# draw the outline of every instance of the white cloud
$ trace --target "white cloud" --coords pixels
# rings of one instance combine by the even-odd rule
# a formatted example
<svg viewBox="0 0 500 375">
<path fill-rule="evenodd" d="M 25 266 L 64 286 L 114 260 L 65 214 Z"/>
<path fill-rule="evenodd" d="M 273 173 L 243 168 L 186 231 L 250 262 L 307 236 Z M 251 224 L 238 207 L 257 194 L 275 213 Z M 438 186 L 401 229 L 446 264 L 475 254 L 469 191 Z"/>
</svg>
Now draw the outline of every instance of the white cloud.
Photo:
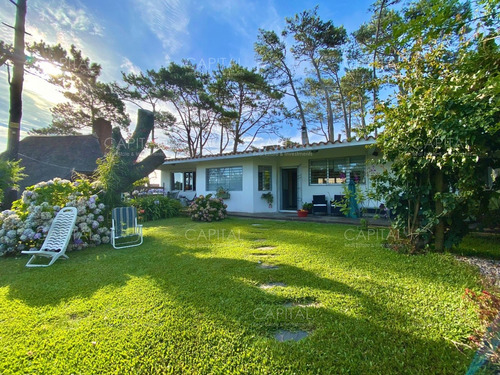
<svg viewBox="0 0 500 375">
<path fill-rule="evenodd" d="M 123 57 L 122 61 L 123 61 L 121 65 L 120 66 L 124 72 L 128 74 L 128 73 L 139 74 L 141 71 L 142 70 L 129 59 L 127 57 Z"/>
<path fill-rule="evenodd" d="M 73 7 L 63 0 L 51 0 L 47 1 L 36 1 L 29 5 L 33 8 L 32 12 L 36 12 L 38 17 L 43 23 L 47 23 L 51 25 L 58 25 L 58 28 L 67 32 L 74 33 L 84 33 L 101 36 L 103 35 L 104 29 L 92 16 L 91 14 L 83 4 L 79 3 L 77 7 Z"/>
<path fill-rule="evenodd" d="M 173 54 L 180 50 L 183 45 L 183 39 L 189 34 L 188 31 L 189 18 L 185 1 L 179 0 L 132 0 L 132 5 L 144 24 L 161 41 L 163 47 L 166 51 L 166 59 Z"/>
</svg>

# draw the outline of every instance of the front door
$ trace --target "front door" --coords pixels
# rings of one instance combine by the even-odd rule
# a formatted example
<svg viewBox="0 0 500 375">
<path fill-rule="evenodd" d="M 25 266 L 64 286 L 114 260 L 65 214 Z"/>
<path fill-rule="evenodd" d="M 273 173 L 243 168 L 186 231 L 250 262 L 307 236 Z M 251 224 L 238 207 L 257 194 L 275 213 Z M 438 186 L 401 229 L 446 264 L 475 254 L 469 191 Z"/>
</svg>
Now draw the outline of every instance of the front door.
<svg viewBox="0 0 500 375">
<path fill-rule="evenodd" d="M 297 210 L 297 193 L 298 179 L 297 168 L 283 168 L 281 171 L 281 210 Z"/>
</svg>

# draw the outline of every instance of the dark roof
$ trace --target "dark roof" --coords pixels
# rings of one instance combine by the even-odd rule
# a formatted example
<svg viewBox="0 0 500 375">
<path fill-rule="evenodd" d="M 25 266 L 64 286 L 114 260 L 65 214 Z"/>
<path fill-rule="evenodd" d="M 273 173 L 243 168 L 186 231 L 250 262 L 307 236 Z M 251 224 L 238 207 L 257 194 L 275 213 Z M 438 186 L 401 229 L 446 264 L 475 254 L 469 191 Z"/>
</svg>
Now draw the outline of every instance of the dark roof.
<svg viewBox="0 0 500 375">
<path fill-rule="evenodd" d="M 25 168 L 23 172 L 27 176 L 19 183 L 21 192 L 27 187 L 42 181 L 47 181 L 56 177 L 67 179 L 72 177 L 73 172 L 88 174 L 92 173 L 96 168 L 96 160 L 103 156 L 97 137 L 93 135 L 74 135 L 70 136 L 29 136 L 20 141 L 19 148 L 19 157 L 21 160 L 21 165 Z"/>
<path fill-rule="evenodd" d="M 338 147 L 372 144 L 376 142 L 376 137 L 372 136 L 364 137 L 356 139 L 356 138 L 323 142 L 310 143 L 305 145 L 295 144 L 288 146 L 273 145 L 271 146 L 264 146 L 263 148 L 237 152 L 226 153 L 215 155 L 209 155 L 197 156 L 193 158 L 189 157 L 176 158 L 172 159 L 166 159 L 164 164 L 169 164 L 179 162 L 187 162 L 207 159 L 207 160 L 228 158 L 227 159 L 235 157 L 259 155 L 268 155 L 285 153 L 302 152 L 325 149 L 330 149 Z"/>
</svg>

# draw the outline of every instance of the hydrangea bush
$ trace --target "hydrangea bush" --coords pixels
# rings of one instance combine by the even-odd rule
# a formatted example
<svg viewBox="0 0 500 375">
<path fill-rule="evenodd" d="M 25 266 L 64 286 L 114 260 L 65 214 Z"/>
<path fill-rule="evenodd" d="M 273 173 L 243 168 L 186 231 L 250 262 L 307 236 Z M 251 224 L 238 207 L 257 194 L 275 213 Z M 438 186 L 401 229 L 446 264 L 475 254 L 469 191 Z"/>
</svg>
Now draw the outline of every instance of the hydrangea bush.
<svg viewBox="0 0 500 375">
<path fill-rule="evenodd" d="M 189 206 L 188 211 L 190 215 L 192 220 L 197 221 L 204 221 L 208 222 L 215 221 L 219 221 L 225 219 L 227 216 L 227 212 L 226 210 L 227 206 L 222 199 L 218 198 L 212 198 L 211 193 L 205 196 L 201 195 L 193 201 L 193 203 Z"/>
<path fill-rule="evenodd" d="M 0 255 L 14 254 L 29 248 L 40 248 L 47 234 L 53 219 L 62 207 L 77 207 L 78 214 L 72 239 L 67 250 L 79 250 L 89 246 L 109 242 L 110 231 L 105 224 L 105 205 L 99 202 L 99 197 L 97 193 L 101 191 L 99 183 L 91 183 L 85 180 L 80 180 L 73 182 L 57 178 L 47 182 L 42 182 L 26 189 L 21 198 L 13 204 L 13 209 L 0 212 Z"/>
</svg>

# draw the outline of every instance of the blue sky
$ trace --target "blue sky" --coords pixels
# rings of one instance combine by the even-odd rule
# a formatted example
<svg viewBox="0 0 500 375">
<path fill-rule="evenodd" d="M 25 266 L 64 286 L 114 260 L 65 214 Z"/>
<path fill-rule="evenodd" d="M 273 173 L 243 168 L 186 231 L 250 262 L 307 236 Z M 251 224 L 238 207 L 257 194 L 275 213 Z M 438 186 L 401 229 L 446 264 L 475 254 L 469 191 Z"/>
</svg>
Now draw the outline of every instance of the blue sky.
<svg viewBox="0 0 500 375">
<path fill-rule="evenodd" d="M 245 66 L 255 66 L 253 44 L 256 40 L 259 28 L 281 30 L 285 23 L 284 19 L 304 10 L 319 5 L 319 13 L 323 20 L 332 20 L 335 25 L 344 25 L 350 33 L 370 17 L 368 9 L 373 0 L 300 1 L 294 0 L 283 1 L 189 0 L 28 0 L 27 31 L 33 36 L 27 36 L 27 42 L 43 40 L 49 43 L 59 43 L 68 48 L 72 43 L 94 62 L 100 63 L 103 68 L 101 79 L 106 82 L 120 79 L 122 72 L 136 72 L 161 66 L 185 58 L 207 68 L 215 67 L 216 63 L 227 64 L 232 59 Z M 55 104 L 64 100 L 60 92 L 37 77 L 27 74 L 25 81 L 23 99 L 22 137 L 31 129 L 47 126 L 51 122 L 50 108 Z M 6 126 L 8 119 L 8 92 L 7 75 L 5 66 L 0 69 L 0 152 L 6 148 Z M 14 24 L 15 8 L 8 0 L 1 0 L 0 5 L 0 21 L 10 24 Z M 0 39 L 12 43 L 13 30 L 0 25 Z M 286 135 L 299 140 L 299 132 L 295 129 L 285 128 Z M 132 105 L 127 108 L 134 123 L 137 109 Z M 272 143 L 272 139 L 259 139 L 260 144 Z"/>
</svg>

